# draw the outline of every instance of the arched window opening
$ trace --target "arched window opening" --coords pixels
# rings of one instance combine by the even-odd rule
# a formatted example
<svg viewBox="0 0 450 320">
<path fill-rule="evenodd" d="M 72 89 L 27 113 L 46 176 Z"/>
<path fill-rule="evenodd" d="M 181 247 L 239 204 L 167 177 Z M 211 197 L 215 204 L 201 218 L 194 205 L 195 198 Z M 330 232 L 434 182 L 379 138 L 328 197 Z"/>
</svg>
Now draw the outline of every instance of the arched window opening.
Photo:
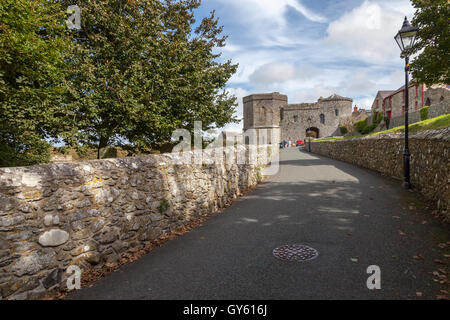
<svg viewBox="0 0 450 320">
<path fill-rule="evenodd" d="M 294 115 L 294 122 L 298 122 L 298 116 L 296 115 Z"/>
<path fill-rule="evenodd" d="M 426 106 L 430 106 L 431 105 L 431 101 L 430 98 L 427 98 L 426 102 Z"/>
<path fill-rule="evenodd" d="M 444 101 L 444 97 L 442 95 L 440 98 L 440 102 L 443 102 Z"/>
<path fill-rule="evenodd" d="M 321 124 L 325 124 L 325 116 L 326 115 L 322 114 L 320 116 L 320 122 Z"/>
<path fill-rule="evenodd" d="M 339 110 L 337 109 L 335 109 L 335 115 L 338 116 L 339 116 Z M 377 102 L 378 102 L 378 101 L 377 100 Z"/>
</svg>

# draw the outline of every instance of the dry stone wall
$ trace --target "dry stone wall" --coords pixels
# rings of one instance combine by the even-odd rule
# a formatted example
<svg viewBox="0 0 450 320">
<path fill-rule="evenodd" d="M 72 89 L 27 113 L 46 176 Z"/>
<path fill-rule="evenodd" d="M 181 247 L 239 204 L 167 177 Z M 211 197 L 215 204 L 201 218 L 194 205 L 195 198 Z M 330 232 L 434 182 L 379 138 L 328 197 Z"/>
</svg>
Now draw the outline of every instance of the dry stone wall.
<svg viewBox="0 0 450 320">
<path fill-rule="evenodd" d="M 78 265 L 82 270 L 118 260 L 127 252 L 143 248 L 148 241 L 154 240 L 197 218 L 212 214 L 258 182 L 264 159 L 259 157 L 257 164 L 239 164 L 227 161 L 227 157 L 216 163 L 211 163 L 211 158 L 198 165 L 176 165 L 177 156 L 170 154 L 142 157 L 56 164 L 16 168 L 0 168 L 0 299 L 31 299 L 40 297 L 50 290 L 64 285 L 67 277 L 66 270 L 70 265 Z M 234 150 L 226 150 L 227 156 L 234 154 Z"/>
<path fill-rule="evenodd" d="M 411 171 L 411 181 L 414 187 L 429 199 L 435 202 L 438 209 L 450 219 L 450 128 L 425 131 L 410 135 Z M 403 178 L 403 164 L 404 134 L 380 134 L 361 138 L 332 141 L 312 142 L 311 147 L 312 152 L 334 159 L 351 163 L 359 166 L 377 171 L 385 175 L 398 178 Z"/>
</svg>

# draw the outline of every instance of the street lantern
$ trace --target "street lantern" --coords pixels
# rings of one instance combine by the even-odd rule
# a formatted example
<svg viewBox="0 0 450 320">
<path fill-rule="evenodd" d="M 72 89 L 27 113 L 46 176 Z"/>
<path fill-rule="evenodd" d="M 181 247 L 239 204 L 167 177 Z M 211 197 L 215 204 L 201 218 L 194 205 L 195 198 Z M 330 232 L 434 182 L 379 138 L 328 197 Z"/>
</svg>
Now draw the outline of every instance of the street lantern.
<svg viewBox="0 0 450 320">
<path fill-rule="evenodd" d="M 395 37 L 395 39 L 400 48 L 401 52 L 401 57 L 405 57 L 405 145 L 403 157 L 404 157 L 404 188 L 411 188 L 410 177 L 410 163 L 409 140 L 409 121 L 408 117 L 409 109 L 409 72 L 410 68 L 409 61 L 410 50 L 413 48 L 417 34 L 419 30 L 418 28 L 411 25 L 406 16 L 403 25 Z"/>
<path fill-rule="evenodd" d="M 395 37 L 395 39 L 401 50 L 402 54 L 407 54 L 408 51 L 414 46 L 416 37 L 419 30 L 418 28 L 411 25 L 408 20 L 406 16 L 402 27 L 399 31 Z"/>
<path fill-rule="evenodd" d="M 311 117 L 308 117 L 307 121 L 308 121 L 309 128 L 307 133 L 308 137 L 308 151 L 311 152 L 311 121 L 312 121 Z"/>
</svg>

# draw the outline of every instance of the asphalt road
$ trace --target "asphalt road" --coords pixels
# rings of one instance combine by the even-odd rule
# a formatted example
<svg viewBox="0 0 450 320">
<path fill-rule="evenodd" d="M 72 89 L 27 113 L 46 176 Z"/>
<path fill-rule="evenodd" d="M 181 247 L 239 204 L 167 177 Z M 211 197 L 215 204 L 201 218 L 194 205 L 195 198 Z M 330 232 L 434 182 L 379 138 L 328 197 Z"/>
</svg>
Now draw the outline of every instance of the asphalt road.
<svg viewBox="0 0 450 320">
<path fill-rule="evenodd" d="M 444 250 L 437 245 L 449 241 L 449 227 L 421 210 L 415 193 L 403 189 L 400 182 L 351 165 L 292 149 L 282 151 L 280 171 L 230 207 L 213 217 L 202 226 L 156 249 L 140 259 L 86 288 L 70 294 L 66 299 L 333 299 L 434 299 L 441 288 L 430 273 L 443 266 L 434 262 L 435 258 L 445 261 Z M 272 253 L 273 249 L 288 244 L 305 244 L 319 251 L 318 258 L 308 262 L 287 262 L 276 259 Z M 369 290 L 366 285 L 367 267 L 375 264 L 381 268 L 381 290 Z M 424 259 L 418 261 L 412 257 L 419 255 Z"/>
</svg>

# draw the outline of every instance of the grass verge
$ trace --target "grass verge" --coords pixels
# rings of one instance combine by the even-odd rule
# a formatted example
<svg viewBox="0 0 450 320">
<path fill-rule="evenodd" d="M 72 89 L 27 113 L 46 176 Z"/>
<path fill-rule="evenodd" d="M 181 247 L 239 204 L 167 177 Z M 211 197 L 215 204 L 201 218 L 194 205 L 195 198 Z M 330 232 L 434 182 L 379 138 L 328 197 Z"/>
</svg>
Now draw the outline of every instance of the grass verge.
<svg viewBox="0 0 450 320">
<path fill-rule="evenodd" d="M 419 122 L 409 125 L 409 133 L 415 133 L 427 130 L 432 130 L 441 129 L 445 128 L 450 127 L 450 114 L 437 117 Z M 358 137 L 354 136 L 336 137 L 326 138 L 314 140 L 314 142 L 329 141 L 335 141 L 345 139 L 361 138 L 363 137 L 382 134 L 389 133 L 400 133 L 404 132 L 404 126 L 400 126 L 391 129 L 373 133 L 366 134 Z"/>
</svg>

